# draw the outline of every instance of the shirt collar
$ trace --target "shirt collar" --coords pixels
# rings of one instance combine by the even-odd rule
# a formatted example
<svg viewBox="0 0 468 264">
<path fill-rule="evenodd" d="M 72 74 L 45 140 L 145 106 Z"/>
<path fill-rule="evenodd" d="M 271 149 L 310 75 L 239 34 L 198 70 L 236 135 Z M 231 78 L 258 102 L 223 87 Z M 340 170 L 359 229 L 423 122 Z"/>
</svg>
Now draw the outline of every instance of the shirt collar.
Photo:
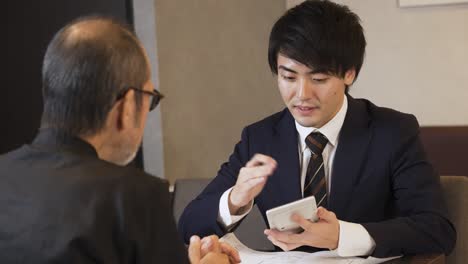
<svg viewBox="0 0 468 264">
<path fill-rule="evenodd" d="M 323 134 L 329 141 L 332 146 L 336 146 L 338 140 L 338 136 L 344 122 L 348 106 L 347 98 L 345 95 L 344 98 L 343 103 L 340 109 L 334 117 L 328 122 L 320 128 L 310 127 L 305 127 L 301 125 L 296 121 L 295 122 L 296 129 L 299 135 L 300 145 L 301 150 L 304 151 L 307 147 L 305 143 L 306 137 L 312 132 L 317 131 Z"/>
</svg>

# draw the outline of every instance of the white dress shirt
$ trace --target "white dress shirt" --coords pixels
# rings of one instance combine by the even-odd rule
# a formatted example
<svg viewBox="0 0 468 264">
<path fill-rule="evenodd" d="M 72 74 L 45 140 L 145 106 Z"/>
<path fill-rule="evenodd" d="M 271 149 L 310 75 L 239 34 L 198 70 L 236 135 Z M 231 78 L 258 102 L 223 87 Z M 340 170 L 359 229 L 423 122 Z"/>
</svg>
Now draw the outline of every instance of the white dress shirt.
<svg viewBox="0 0 468 264">
<path fill-rule="evenodd" d="M 330 194 L 331 178 L 334 158 L 338 143 L 339 136 L 346 114 L 348 106 L 347 99 L 345 95 L 342 106 L 336 115 L 327 123 L 319 129 L 311 127 L 305 127 L 295 122 L 296 129 L 298 133 L 298 147 L 301 169 L 301 188 L 303 192 L 307 168 L 311 155 L 311 151 L 307 146 L 304 139 L 312 132 L 316 131 L 322 133 L 329 141 L 322 153 L 328 194 Z M 362 225 L 339 220 L 340 229 L 338 247 L 336 250 L 338 254 L 343 257 L 356 256 L 365 256 L 371 254 L 375 247 L 375 242 L 364 227 Z M 231 215 L 228 204 L 228 199 L 232 188 L 229 188 L 221 197 L 219 205 L 219 215 L 218 220 L 228 228 L 239 221 L 249 213 L 253 206 L 252 200 L 249 208 L 239 215 Z"/>
</svg>

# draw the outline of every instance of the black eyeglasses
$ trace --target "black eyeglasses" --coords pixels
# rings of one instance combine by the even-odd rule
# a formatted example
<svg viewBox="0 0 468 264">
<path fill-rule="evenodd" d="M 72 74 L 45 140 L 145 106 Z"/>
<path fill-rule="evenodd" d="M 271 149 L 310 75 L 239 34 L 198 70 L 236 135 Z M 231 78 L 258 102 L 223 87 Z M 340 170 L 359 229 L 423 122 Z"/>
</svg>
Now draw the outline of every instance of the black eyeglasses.
<svg viewBox="0 0 468 264">
<path fill-rule="evenodd" d="M 138 88 L 133 87 L 129 87 L 122 90 L 117 97 L 116 100 L 117 101 L 123 98 L 127 92 L 131 89 L 138 92 L 152 96 L 152 99 L 150 103 L 149 110 L 150 111 L 154 110 L 157 106 L 161 100 L 163 97 L 164 99 L 164 95 L 154 88 L 153 91 L 148 91 Z"/>
</svg>

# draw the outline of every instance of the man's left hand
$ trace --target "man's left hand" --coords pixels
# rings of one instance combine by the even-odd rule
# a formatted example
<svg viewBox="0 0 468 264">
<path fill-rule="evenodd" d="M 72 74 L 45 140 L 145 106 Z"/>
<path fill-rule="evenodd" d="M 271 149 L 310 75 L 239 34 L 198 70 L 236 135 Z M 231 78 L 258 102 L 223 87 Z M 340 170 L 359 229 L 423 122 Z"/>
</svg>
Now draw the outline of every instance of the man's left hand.
<svg viewBox="0 0 468 264">
<path fill-rule="evenodd" d="M 271 242 L 285 251 L 289 251 L 302 246 L 310 246 L 320 248 L 327 248 L 331 250 L 338 248 L 339 234 L 339 223 L 335 213 L 329 211 L 322 207 L 319 207 L 317 211 L 318 221 L 314 223 L 306 219 L 299 215 L 295 214 L 292 216 L 292 220 L 300 225 L 304 231 L 298 234 L 287 231 L 282 232 L 275 229 L 267 229 L 263 232 Z"/>
<path fill-rule="evenodd" d="M 191 264 L 229 264 L 240 263 L 241 261 L 238 251 L 234 248 L 228 244 L 219 241 L 217 235 L 214 235 L 202 238 L 201 240 L 198 236 L 192 236 L 190 240 L 189 250 L 188 251 L 189 259 Z"/>
</svg>

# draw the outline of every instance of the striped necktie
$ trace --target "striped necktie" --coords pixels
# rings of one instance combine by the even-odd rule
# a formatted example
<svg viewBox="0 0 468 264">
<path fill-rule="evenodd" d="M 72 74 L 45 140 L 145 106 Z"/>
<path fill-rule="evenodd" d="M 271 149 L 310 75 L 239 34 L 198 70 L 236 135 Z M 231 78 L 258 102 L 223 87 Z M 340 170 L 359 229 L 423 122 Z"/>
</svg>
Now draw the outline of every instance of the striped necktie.
<svg viewBox="0 0 468 264">
<path fill-rule="evenodd" d="M 323 151 L 328 142 L 328 140 L 325 136 L 318 132 L 312 132 L 307 136 L 305 141 L 307 146 L 311 151 L 311 157 L 308 164 L 304 186 L 304 198 L 313 195 L 317 202 L 317 206 L 327 207 L 327 188 L 325 176 L 324 164 L 322 154 Z"/>
</svg>

